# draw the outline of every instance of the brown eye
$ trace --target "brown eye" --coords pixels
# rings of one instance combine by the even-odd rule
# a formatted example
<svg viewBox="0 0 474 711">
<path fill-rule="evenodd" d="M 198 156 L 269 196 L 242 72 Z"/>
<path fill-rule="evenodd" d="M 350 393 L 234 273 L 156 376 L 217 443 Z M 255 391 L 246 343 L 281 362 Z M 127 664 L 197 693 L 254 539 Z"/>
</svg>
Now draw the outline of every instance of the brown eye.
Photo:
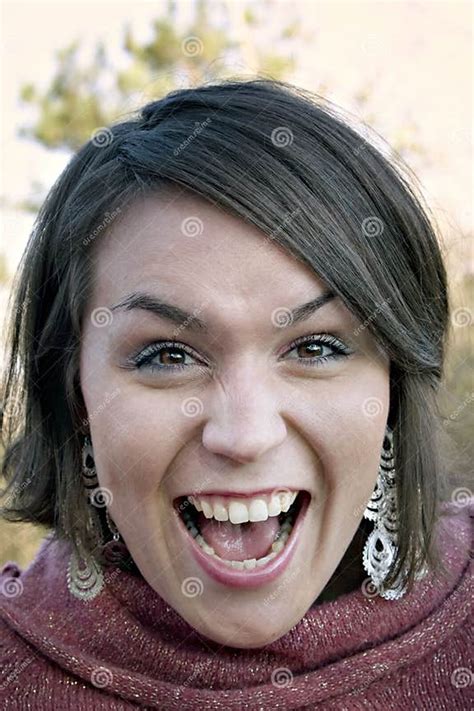
<svg viewBox="0 0 474 711">
<path fill-rule="evenodd" d="M 334 337 L 328 334 L 324 334 L 309 338 L 307 337 L 294 342 L 287 354 L 296 351 L 296 357 L 290 357 L 290 360 L 295 360 L 305 366 L 313 366 L 317 367 L 330 360 L 346 357 L 352 354 L 352 351 L 343 343 Z"/>
<path fill-rule="evenodd" d="M 317 356 L 322 356 L 323 347 L 315 343 L 307 342 L 306 343 L 300 344 L 296 347 L 298 354 L 302 357 L 308 356 L 312 357 Z"/>
<path fill-rule="evenodd" d="M 131 361 L 137 369 L 141 369 L 153 371 L 173 371 L 192 367 L 195 363 L 191 362 L 185 363 L 186 356 L 198 364 L 200 363 L 191 351 L 181 345 L 170 342 L 156 342 L 146 348 Z"/>
<path fill-rule="evenodd" d="M 165 365 L 174 365 L 176 364 L 181 365 L 184 352 L 180 349 L 175 347 L 168 347 L 160 349 L 159 354 L 162 358 L 159 358 L 160 364 Z"/>
</svg>

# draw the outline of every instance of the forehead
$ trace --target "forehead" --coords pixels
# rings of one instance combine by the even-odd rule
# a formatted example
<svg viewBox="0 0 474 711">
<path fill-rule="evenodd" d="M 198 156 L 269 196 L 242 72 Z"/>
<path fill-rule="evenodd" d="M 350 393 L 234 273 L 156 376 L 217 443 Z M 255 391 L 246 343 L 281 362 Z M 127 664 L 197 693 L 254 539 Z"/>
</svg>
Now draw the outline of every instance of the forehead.
<svg viewBox="0 0 474 711">
<path fill-rule="evenodd" d="M 208 299 L 210 311 L 215 298 L 219 303 L 219 308 L 245 306 L 254 301 L 265 307 L 281 303 L 297 304 L 316 296 L 325 289 L 325 285 L 309 268 L 267 237 L 261 230 L 239 217 L 232 215 L 194 194 L 176 189 L 168 189 L 158 194 L 140 198 L 130 205 L 110 226 L 107 234 L 95 245 L 93 289 L 96 303 L 106 304 L 119 300 L 127 292 L 145 288 L 165 296 L 182 294 L 186 304 L 190 307 L 196 299 Z"/>
</svg>

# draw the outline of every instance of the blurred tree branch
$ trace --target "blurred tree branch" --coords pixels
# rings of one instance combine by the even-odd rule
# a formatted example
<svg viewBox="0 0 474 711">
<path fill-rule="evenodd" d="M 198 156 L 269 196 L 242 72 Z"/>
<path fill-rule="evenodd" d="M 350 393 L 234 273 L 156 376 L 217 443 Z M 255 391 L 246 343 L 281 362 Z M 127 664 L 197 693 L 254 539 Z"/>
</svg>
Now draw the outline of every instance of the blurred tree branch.
<svg viewBox="0 0 474 711">
<path fill-rule="evenodd" d="M 153 21 L 151 39 L 143 44 L 138 42 L 129 24 L 125 27 L 122 47 L 127 59 L 126 69 L 116 69 L 112 66 L 102 42 L 96 46 L 92 61 L 85 67 L 80 60 L 80 44 L 78 40 L 56 53 L 57 67 L 49 86 L 42 92 L 31 83 L 21 86 L 20 99 L 36 109 L 37 118 L 33 123 L 20 129 L 20 136 L 32 138 L 49 148 L 66 148 L 74 152 L 90 138 L 93 130 L 111 123 L 124 113 L 138 93 L 140 98 L 133 107 L 164 95 L 182 85 L 193 86 L 215 79 L 225 74 L 225 66 L 218 63 L 229 59 L 233 67 L 243 64 L 251 67 L 251 72 L 282 78 L 294 65 L 293 57 L 285 49 L 298 39 L 299 31 L 296 21 L 280 29 L 280 41 L 285 47 L 282 54 L 264 51 L 257 37 L 264 28 L 265 17 L 258 17 L 257 11 L 231 1 L 221 3 L 220 9 L 227 22 L 219 22 L 214 2 L 211 15 L 207 0 L 195 0 L 193 19 L 185 30 L 178 29 L 176 2 L 169 0 L 166 15 Z M 272 2 L 265 2 L 260 8 L 271 9 Z M 238 36 L 238 40 L 231 37 L 228 27 Z"/>
</svg>

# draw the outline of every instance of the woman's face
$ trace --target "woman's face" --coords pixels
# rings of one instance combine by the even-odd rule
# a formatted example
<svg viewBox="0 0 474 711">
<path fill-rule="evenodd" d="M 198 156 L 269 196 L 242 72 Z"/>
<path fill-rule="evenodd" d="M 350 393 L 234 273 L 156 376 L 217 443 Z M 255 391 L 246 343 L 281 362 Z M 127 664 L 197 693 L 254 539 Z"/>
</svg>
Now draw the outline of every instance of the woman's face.
<svg viewBox="0 0 474 711">
<path fill-rule="evenodd" d="M 336 296 L 316 310 L 295 311 L 303 304 L 318 298 L 327 288 L 313 273 L 254 227 L 188 192 L 169 191 L 139 200 L 127 209 L 95 246 L 93 290 L 84 319 L 80 373 L 100 487 L 108 489 L 109 510 L 145 580 L 200 634 L 222 644 L 244 648 L 259 647 L 274 641 L 297 624 L 324 589 L 355 534 L 375 484 L 389 407 L 389 361 L 368 332 Z M 288 507 L 295 495 L 293 529 L 289 528 L 284 511 L 278 515 L 278 504 Z M 291 532 L 281 550 L 272 551 L 272 544 L 281 530 Z M 215 552 L 206 552 L 193 536 L 201 537 Z M 157 301 L 173 306 L 157 313 Z M 190 533 L 182 517 L 190 516 Z M 169 340 L 180 345 L 163 346 Z"/>
</svg>

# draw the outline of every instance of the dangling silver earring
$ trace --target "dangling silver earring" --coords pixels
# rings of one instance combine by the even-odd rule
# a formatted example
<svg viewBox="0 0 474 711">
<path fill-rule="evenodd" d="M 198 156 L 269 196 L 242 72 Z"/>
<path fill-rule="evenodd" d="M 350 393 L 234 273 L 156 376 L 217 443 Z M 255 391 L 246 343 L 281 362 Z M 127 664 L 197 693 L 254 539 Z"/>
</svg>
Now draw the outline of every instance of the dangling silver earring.
<svg viewBox="0 0 474 711">
<path fill-rule="evenodd" d="M 93 455 L 92 444 L 89 437 L 85 437 L 82 449 L 82 476 L 85 493 L 91 506 L 91 516 L 89 522 L 89 526 L 100 549 L 99 558 L 107 565 L 117 565 L 123 560 L 129 557 L 128 550 L 121 538 L 118 530 L 106 509 L 106 523 L 109 531 L 112 535 L 112 539 L 106 542 L 103 541 L 102 531 L 99 514 L 96 509 L 94 494 L 99 486 Z M 72 595 L 82 600 L 91 600 L 98 596 L 104 587 L 104 574 L 99 561 L 93 557 L 88 561 L 80 560 L 73 550 L 69 560 L 67 572 L 67 584 Z"/>
<path fill-rule="evenodd" d="M 362 517 L 374 521 L 374 528 L 367 538 L 363 551 L 362 560 L 364 568 L 369 575 L 373 584 L 381 597 L 392 600 L 400 598 L 405 594 L 406 590 L 401 581 L 390 588 L 384 589 L 384 583 L 398 552 L 398 512 L 396 486 L 396 476 L 394 459 L 393 436 L 392 430 L 387 426 L 384 438 L 378 476 L 374 490 Z"/>
<path fill-rule="evenodd" d="M 104 587 L 104 577 L 102 569 L 98 562 L 94 560 L 86 561 L 80 560 L 74 551 L 70 555 L 67 571 L 67 583 L 70 593 L 75 597 L 81 600 L 86 601 L 91 600 L 98 596 Z"/>
</svg>

